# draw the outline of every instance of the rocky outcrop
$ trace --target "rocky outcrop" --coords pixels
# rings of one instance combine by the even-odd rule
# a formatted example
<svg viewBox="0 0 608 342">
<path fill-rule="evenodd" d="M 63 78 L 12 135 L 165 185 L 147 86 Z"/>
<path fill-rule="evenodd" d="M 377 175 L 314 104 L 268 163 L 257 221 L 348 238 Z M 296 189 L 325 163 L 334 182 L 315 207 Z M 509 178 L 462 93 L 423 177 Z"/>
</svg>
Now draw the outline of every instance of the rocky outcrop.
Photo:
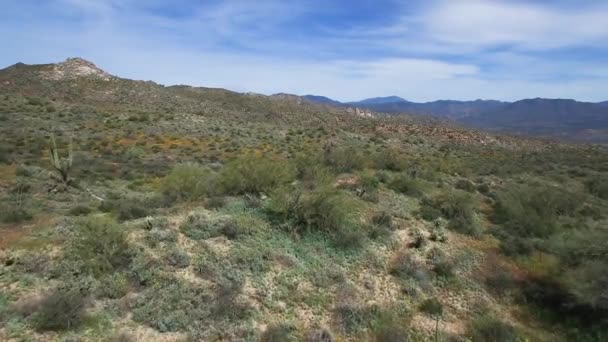
<svg viewBox="0 0 608 342">
<path fill-rule="evenodd" d="M 92 77 L 107 81 L 111 80 L 113 76 L 100 69 L 93 63 L 81 58 L 70 58 L 60 63 L 54 64 L 47 70 L 41 71 L 41 76 L 47 79 L 54 80 L 60 80 L 73 79 L 81 77 Z"/>
</svg>

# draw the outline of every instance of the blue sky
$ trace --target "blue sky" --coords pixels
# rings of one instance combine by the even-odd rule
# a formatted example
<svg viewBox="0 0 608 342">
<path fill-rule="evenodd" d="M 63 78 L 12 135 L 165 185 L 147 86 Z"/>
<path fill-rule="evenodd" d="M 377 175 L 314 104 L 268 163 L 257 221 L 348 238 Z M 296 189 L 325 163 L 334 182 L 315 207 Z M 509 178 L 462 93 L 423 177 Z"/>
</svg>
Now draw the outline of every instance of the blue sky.
<svg viewBox="0 0 608 342">
<path fill-rule="evenodd" d="M 104 70 L 122 77 L 155 81 L 164 84 L 183 84 L 224 88 L 268 94 L 279 92 L 323 95 L 344 101 L 380 96 L 397 95 L 412 101 L 486 99 L 513 100 L 532 97 L 571 98 L 587 101 L 608 101 L 608 1 L 456 0 L 399 1 L 393 0 L 172 0 L 3 0 L 0 4 L 0 32 L 4 48 L 0 56 L 0 68 L 17 62 L 38 63 L 58 62 L 68 57 L 78 56 L 91 60 Z"/>
</svg>

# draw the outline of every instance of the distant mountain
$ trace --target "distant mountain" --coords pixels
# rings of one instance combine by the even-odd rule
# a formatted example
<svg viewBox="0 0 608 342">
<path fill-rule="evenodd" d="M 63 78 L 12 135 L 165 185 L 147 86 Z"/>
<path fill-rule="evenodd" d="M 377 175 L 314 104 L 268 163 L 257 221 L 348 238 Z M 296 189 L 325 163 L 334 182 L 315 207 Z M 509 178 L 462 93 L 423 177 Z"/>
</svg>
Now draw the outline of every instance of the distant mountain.
<svg viewBox="0 0 608 342">
<path fill-rule="evenodd" d="M 608 142 L 608 102 L 595 103 L 581 102 L 565 99 L 527 99 L 511 103 L 492 100 L 458 101 L 444 100 L 422 103 L 411 102 L 396 96 L 391 96 L 346 103 L 346 105 L 367 109 L 377 112 L 392 114 L 406 114 L 429 115 L 442 118 L 447 118 L 468 126 L 512 133 L 562 138 L 571 140 L 595 142 Z"/>
<path fill-rule="evenodd" d="M 344 104 L 340 102 L 324 96 L 312 95 L 305 95 L 301 97 L 309 101 L 317 103 L 322 104 L 337 106 L 341 106 Z"/>
<path fill-rule="evenodd" d="M 394 103 L 409 102 L 404 99 L 400 97 L 396 96 L 389 96 L 387 97 L 379 97 L 371 98 L 355 102 L 351 102 L 347 103 L 349 105 L 358 106 L 360 107 L 368 105 L 373 105 L 390 104 Z"/>
<path fill-rule="evenodd" d="M 608 142 L 608 106 L 602 105 L 596 103 L 580 102 L 568 99 L 548 99 L 536 98 L 523 100 L 512 103 L 508 103 L 488 111 L 483 112 L 477 115 L 462 118 L 459 122 L 471 126 L 505 131 L 522 134 L 558 137 L 576 140 Z"/>
</svg>

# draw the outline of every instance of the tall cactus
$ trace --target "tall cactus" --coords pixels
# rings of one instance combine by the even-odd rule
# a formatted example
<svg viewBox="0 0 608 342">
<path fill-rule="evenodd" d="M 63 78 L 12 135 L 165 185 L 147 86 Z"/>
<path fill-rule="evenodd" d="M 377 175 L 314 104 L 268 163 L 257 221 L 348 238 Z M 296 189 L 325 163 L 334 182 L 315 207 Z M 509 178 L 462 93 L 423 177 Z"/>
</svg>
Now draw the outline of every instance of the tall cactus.
<svg viewBox="0 0 608 342">
<path fill-rule="evenodd" d="M 52 166 L 59 172 L 62 181 L 66 184 L 71 183 L 70 172 L 72 167 L 73 159 L 72 140 L 70 136 L 70 141 L 68 147 L 68 158 L 60 158 L 54 135 L 51 135 L 50 140 L 50 159 Z"/>
</svg>

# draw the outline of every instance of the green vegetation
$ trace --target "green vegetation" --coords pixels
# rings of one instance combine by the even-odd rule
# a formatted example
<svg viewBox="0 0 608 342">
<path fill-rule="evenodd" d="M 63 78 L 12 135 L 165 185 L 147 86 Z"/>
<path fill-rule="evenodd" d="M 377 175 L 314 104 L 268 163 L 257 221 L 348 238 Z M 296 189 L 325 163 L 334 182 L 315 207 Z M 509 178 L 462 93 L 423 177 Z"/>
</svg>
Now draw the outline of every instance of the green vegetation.
<svg viewBox="0 0 608 342">
<path fill-rule="evenodd" d="M 84 316 L 85 298 L 79 289 L 75 288 L 60 288 L 50 294 L 40 302 L 37 310 L 34 315 L 34 323 L 37 330 L 63 330 L 76 327 L 82 323 Z"/>
<path fill-rule="evenodd" d="M 471 322 L 468 328 L 468 334 L 473 341 L 485 341 L 516 342 L 521 340 L 515 329 L 510 325 L 490 316 L 480 316 Z"/>
<path fill-rule="evenodd" d="M 340 109 L 328 108 L 281 98 L 238 94 L 216 89 L 168 87 L 119 79 L 109 82 L 85 78 L 62 83 L 14 70 L 21 82 L 10 83 L 0 100 L 0 287 L 0 340 L 121 340 L 356 341 L 458 340 L 487 341 L 606 341 L 608 306 L 606 300 L 608 252 L 606 244 L 608 153 L 602 146 L 564 145 L 483 134 L 442 126 L 413 117 L 360 118 Z M 0 70 L 0 82 L 8 77 Z"/>
<path fill-rule="evenodd" d="M 161 188 L 164 194 L 174 200 L 199 200 L 207 196 L 214 194 L 217 190 L 217 176 L 207 169 L 197 164 L 191 163 L 184 163 L 173 167 L 169 174 L 165 177 L 162 183 Z"/>
<path fill-rule="evenodd" d="M 79 265 L 82 272 L 96 276 L 115 272 L 129 266 L 131 255 L 126 239 L 126 235 L 125 228 L 112 220 L 104 217 L 91 217 L 80 220 L 77 225 L 77 230 L 74 237 L 71 241 L 66 252 L 66 258 L 73 261 Z"/>
</svg>

